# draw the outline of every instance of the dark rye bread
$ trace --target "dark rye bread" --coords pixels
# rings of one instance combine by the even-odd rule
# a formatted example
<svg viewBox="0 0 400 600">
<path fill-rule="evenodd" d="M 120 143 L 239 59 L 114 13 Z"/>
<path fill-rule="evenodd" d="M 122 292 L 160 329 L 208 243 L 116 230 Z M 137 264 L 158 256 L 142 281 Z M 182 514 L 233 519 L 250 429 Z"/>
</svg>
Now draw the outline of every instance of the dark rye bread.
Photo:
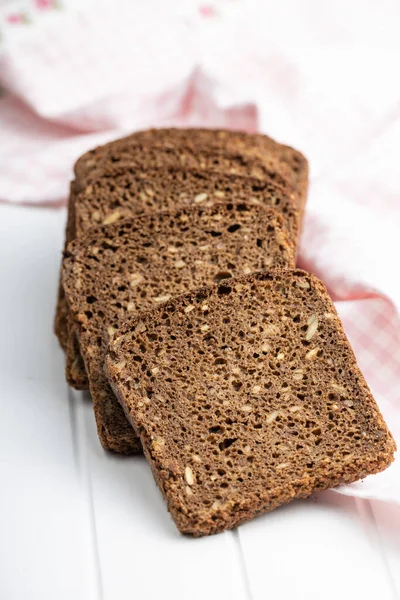
<svg viewBox="0 0 400 600">
<path fill-rule="evenodd" d="M 60 269 L 60 279 L 59 283 L 55 317 L 54 322 L 54 331 L 62 348 L 66 350 L 68 342 L 68 308 L 66 303 L 63 289 L 61 283 L 61 267 Z M 70 182 L 70 193 L 67 214 L 67 221 L 65 231 L 64 251 L 66 249 L 69 242 L 74 238 L 75 224 L 75 212 L 74 208 L 75 204 L 75 189 L 74 182 Z"/>
<path fill-rule="evenodd" d="M 244 201 L 264 206 L 271 206 L 284 217 L 286 227 L 295 246 L 298 242 L 300 219 L 299 212 L 296 206 L 294 193 L 267 179 L 263 180 L 252 177 L 193 169 L 168 167 L 164 168 L 148 168 L 141 170 L 134 168 L 115 167 L 106 171 L 101 178 L 91 184 L 78 194 L 75 203 L 75 235 L 79 236 L 95 225 L 108 224 L 133 215 L 191 205 L 211 206 L 217 202 Z"/>
<path fill-rule="evenodd" d="M 167 128 L 165 129 L 153 129 L 136 132 L 127 137 L 117 140 L 96 148 L 83 155 L 75 165 L 75 174 L 78 181 L 84 182 L 90 170 L 97 168 L 99 163 L 108 155 L 115 155 L 115 151 L 122 148 L 127 148 L 131 145 L 139 142 L 166 143 L 177 146 L 179 145 L 196 149 L 200 146 L 212 150 L 219 150 L 239 152 L 243 155 L 257 157 L 262 157 L 274 155 L 280 162 L 286 163 L 292 173 L 292 182 L 299 194 L 301 207 L 303 210 L 306 201 L 308 185 L 308 163 L 305 157 L 298 151 L 288 146 L 279 143 L 267 136 L 259 134 L 250 134 L 240 131 L 209 129 L 185 129 Z"/>
<path fill-rule="evenodd" d="M 66 353 L 66 360 L 65 373 L 68 384 L 78 390 L 84 390 L 88 389 L 89 385 L 84 363 L 80 352 L 79 343 L 76 334 L 72 331 L 69 333 L 70 324 L 69 311 L 61 280 L 61 268 L 54 326 L 54 330 L 59 340 L 61 346 Z M 75 189 L 74 182 L 70 183 L 70 200 L 69 204 L 65 238 L 64 250 L 66 250 L 69 242 L 75 237 L 74 233 L 75 229 L 75 212 L 74 207 Z"/>
<path fill-rule="evenodd" d="M 75 201 L 77 193 L 101 176 L 113 166 L 128 167 L 132 170 L 137 169 L 172 167 L 191 168 L 250 176 L 272 181 L 292 192 L 294 201 L 296 194 L 289 184 L 292 172 L 286 164 L 278 160 L 271 154 L 260 157 L 256 156 L 246 156 L 236 152 L 227 152 L 217 148 L 213 152 L 206 148 L 183 147 L 179 144 L 163 144 L 144 140 L 120 146 L 112 145 L 109 152 L 89 162 L 91 168 L 87 171 L 81 169 L 81 175 L 76 182 L 71 182 L 68 209 L 68 217 L 66 233 L 66 245 L 75 238 Z M 62 300 L 63 292 L 60 286 L 59 293 L 59 307 L 56 312 L 55 325 L 55 331 L 62 347 L 66 350 L 67 342 L 67 313 L 65 304 Z"/>
<path fill-rule="evenodd" d="M 230 174 L 170 168 L 138 170 L 115 167 L 111 169 L 100 179 L 78 194 L 74 211 L 75 235 L 79 237 L 96 224 L 107 224 L 139 214 L 162 210 L 172 210 L 181 205 L 202 205 L 210 206 L 216 202 L 245 201 L 266 206 L 271 206 L 283 216 L 293 244 L 297 247 L 299 227 L 299 213 L 294 203 L 293 195 L 283 188 L 270 181 Z M 83 372 L 75 370 L 75 375 L 69 367 L 72 363 L 76 364 L 75 356 L 67 360 L 67 381 L 74 387 L 82 390 L 81 382 L 85 380 Z M 70 342 L 67 348 L 73 348 L 77 344 Z M 68 335 L 74 336 L 73 327 Z M 79 372 L 79 383 L 76 377 Z"/>
<path fill-rule="evenodd" d="M 205 288 L 181 296 L 128 322 L 113 336 L 106 361 L 106 369 L 112 386 L 140 439 L 156 480 L 167 501 L 168 508 L 180 531 L 197 536 L 219 532 L 237 525 L 292 499 L 309 496 L 313 492 L 353 481 L 384 469 L 392 462 L 395 444 L 364 379 L 327 291 L 318 279 L 302 271 L 272 270 Z"/>
<path fill-rule="evenodd" d="M 87 375 L 83 358 L 80 349 L 79 341 L 77 336 L 75 327 L 68 310 L 67 324 L 68 328 L 67 343 L 65 350 L 66 356 L 66 362 L 65 371 L 67 383 L 76 390 L 85 390 L 89 389 L 89 381 Z M 64 303 L 68 307 L 67 303 L 65 298 Z"/>
<path fill-rule="evenodd" d="M 209 208 L 191 207 L 172 213 L 155 213 L 93 229 L 85 236 L 77 239 L 69 245 L 63 264 L 63 285 L 77 330 L 81 350 L 89 378 L 99 434 L 104 448 L 123 453 L 137 452 L 140 448 L 137 438 L 113 395 L 103 372 L 104 354 L 107 337 L 129 317 L 141 310 L 147 309 L 165 301 L 170 297 L 201 285 L 249 271 L 268 268 L 273 265 L 294 266 L 294 251 L 283 228 L 282 217 L 270 209 L 243 203 L 218 205 Z"/>
<path fill-rule="evenodd" d="M 81 171 L 81 175 L 76 178 L 76 187 L 77 193 L 104 174 L 111 167 L 129 167 L 139 169 L 172 167 L 190 169 L 198 169 L 236 174 L 246 176 L 253 176 L 261 179 L 268 178 L 285 187 L 288 186 L 292 192 L 296 192 L 297 181 L 293 176 L 293 172 L 286 163 L 282 161 L 273 153 L 265 154 L 246 154 L 220 147 L 196 146 L 170 142 L 160 143 L 151 140 L 127 142 L 122 141 L 110 147 L 109 151 L 101 154 L 91 161 L 92 167 L 87 171 Z"/>
</svg>

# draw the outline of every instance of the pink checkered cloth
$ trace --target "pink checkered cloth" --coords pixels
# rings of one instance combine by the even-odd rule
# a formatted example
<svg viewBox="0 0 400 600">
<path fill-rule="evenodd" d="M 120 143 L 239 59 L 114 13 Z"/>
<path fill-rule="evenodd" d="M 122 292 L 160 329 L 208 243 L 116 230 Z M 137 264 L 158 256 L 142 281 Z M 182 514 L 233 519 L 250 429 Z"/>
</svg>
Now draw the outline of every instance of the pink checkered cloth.
<svg viewBox="0 0 400 600">
<path fill-rule="evenodd" d="M 396 0 L 373 2 L 338 0 L 333 4 L 312 1 L 284 0 L 264 8 L 264 3 L 221 0 L 204 5 L 194 1 L 166 3 L 160 0 L 149 0 L 145 3 L 60 0 L 8 0 L 0 4 L 0 80 L 4 91 L 0 101 L 0 201 L 58 205 L 65 202 L 73 161 L 87 149 L 140 128 L 168 125 L 226 127 L 263 131 L 304 151 L 311 163 L 311 183 L 299 265 L 319 275 L 332 294 L 361 367 L 398 442 L 400 437 L 400 332 L 399 328 L 400 286 L 397 265 L 400 249 L 400 183 L 398 160 L 400 141 L 400 78 L 395 76 L 398 70 L 400 7 Z M 338 489 L 339 493 L 400 503 L 400 468 L 396 461 L 386 472 Z"/>
</svg>

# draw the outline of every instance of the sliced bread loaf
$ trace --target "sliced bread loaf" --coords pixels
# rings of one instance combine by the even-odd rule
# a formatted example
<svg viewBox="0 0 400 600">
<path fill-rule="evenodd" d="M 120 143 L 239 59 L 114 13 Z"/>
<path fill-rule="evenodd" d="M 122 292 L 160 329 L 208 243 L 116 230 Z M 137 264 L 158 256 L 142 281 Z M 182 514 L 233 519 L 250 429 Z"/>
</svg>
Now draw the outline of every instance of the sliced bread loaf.
<svg viewBox="0 0 400 600">
<path fill-rule="evenodd" d="M 77 194 L 84 184 L 88 190 L 92 188 L 86 184 L 94 181 L 105 173 L 112 177 L 116 173 L 123 174 L 124 168 L 129 169 L 130 177 L 139 170 L 151 169 L 150 176 L 154 168 L 176 167 L 192 168 L 209 172 L 231 174 L 246 176 L 248 175 L 275 183 L 281 186 L 292 199 L 294 206 L 297 202 L 297 193 L 289 183 L 292 172 L 286 164 L 280 161 L 273 154 L 267 154 L 262 157 L 243 155 L 237 152 L 229 152 L 216 148 L 212 151 L 205 147 L 194 148 L 181 146 L 177 144 L 153 144 L 145 139 L 141 143 L 137 141 L 127 146 L 111 143 L 110 152 L 101 154 L 96 159 L 92 158 L 89 162 L 90 168 L 85 170 L 86 161 L 82 157 L 83 167 L 76 170 L 82 175 L 71 184 L 66 235 L 66 245 L 76 237 L 75 230 L 75 203 Z M 55 332 L 62 347 L 66 350 L 68 343 L 67 311 L 63 291 L 60 285 L 55 321 Z M 85 376 L 78 364 L 73 370 L 67 362 L 66 374 L 68 383 L 78 389 L 86 389 Z M 118 165 L 118 170 L 112 169 L 113 165 Z M 76 380 L 74 373 L 79 376 Z"/>
<path fill-rule="evenodd" d="M 299 227 L 299 212 L 294 203 L 293 194 L 269 181 L 235 175 L 197 170 L 173 169 L 148 169 L 141 171 L 131 168 L 127 169 L 115 167 L 107 172 L 102 178 L 90 185 L 78 195 L 74 209 L 74 218 L 70 221 L 75 223 L 74 236 L 81 236 L 96 224 L 107 224 L 139 214 L 191 205 L 212 206 L 215 202 L 248 201 L 256 205 L 271 206 L 284 217 L 285 224 L 293 244 L 297 247 Z M 86 380 L 82 372 L 76 370 L 83 363 L 77 363 L 74 358 L 67 360 L 67 381 L 74 387 L 82 390 L 82 382 Z M 73 362 L 76 368 L 73 373 L 69 367 Z M 68 348 L 74 348 L 74 343 L 68 343 Z M 79 382 L 75 377 L 79 372 Z M 75 335 L 72 328 L 70 335 Z M 65 311 L 61 305 L 61 312 Z"/>
<path fill-rule="evenodd" d="M 145 140 L 127 145 L 111 145 L 110 152 L 100 155 L 97 159 L 93 158 L 89 163 L 92 167 L 88 170 L 77 168 L 81 175 L 76 181 L 71 183 L 68 207 L 68 215 L 65 246 L 76 237 L 75 232 L 75 202 L 77 194 L 89 185 L 116 166 L 120 169 L 129 168 L 131 173 L 137 170 L 171 167 L 179 168 L 204 170 L 210 172 L 221 172 L 254 177 L 274 182 L 287 190 L 295 203 L 296 193 L 289 183 L 292 173 L 286 164 L 279 161 L 272 154 L 261 158 L 216 149 L 212 152 L 207 148 L 187 148 L 180 145 L 153 143 Z M 59 307 L 56 312 L 55 323 L 55 331 L 62 347 L 66 350 L 67 342 L 67 314 L 61 286 L 59 292 Z"/>
<path fill-rule="evenodd" d="M 290 187 L 292 192 L 296 192 L 297 182 L 290 167 L 273 153 L 257 154 L 249 154 L 227 149 L 221 146 L 211 147 L 199 145 L 185 145 L 179 142 L 159 143 L 151 140 L 138 141 L 134 139 L 128 143 L 122 141 L 112 145 L 107 152 L 101 153 L 96 159 L 92 158 L 93 164 L 88 171 L 77 169 L 80 174 L 76 180 L 76 188 L 78 192 L 103 175 L 104 171 L 114 167 L 128 167 L 138 169 L 171 167 L 222 172 L 273 180 L 279 185 Z"/>
<path fill-rule="evenodd" d="M 106 171 L 101 178 L 91 184 L 78 194 L 75 203 L 75 235 L 79 236 L 95 225 L 111 223 L 123 218 L 128 218 L 136 214 L 193 205 L 211 206 L 217 202 L 245 201 L 265 206 L 271 206 L 284 217 L 286 227 L 294 244 L 297 246 L 300 217 L 296 205 L 294 193 L 268 180 L 262 180 L 252 177 L 193 169 L 188 170 L 180 168 L 148 168 L 141 170 L 134 168 L 115 167 Z"/>
<path fill-rule="evenodd" d="M 96 169 L 98 165 L 107 155 L 111 155 L 117 150 L 130 145 L 144 142 L 157 143 L 168 143 L 172 146 L 183 146 L 196 149 L 200 146 L 212 150 L 220 150 L 238 152 L 244 155 L 263 159 L 267 156 L 274 156 L 281 162 L 286 163 L 292 174 L 291 181 L 299 193 L 301 206 L 304 207 L 306 201 L 308 184 L 308 162 L 302 154 L 293 148 L 279 143 L 267 136 L 259 134 L 250 134 L 238 131 L 210 129 L 185 129 L 168 128 L 164 129 L 153 129 L 137 132 L 125 138 L 117 140 L 89 151 L 78 160 L 75 166 L 75 174 L 78 181 L 84 182 L 88 174 L 92 169 Z"/>
<path fill-rule="evenodd" d="M 239 274 L 274 266 L 294 266 L 294 251 L 283 228 L 282 218 L 271 209 L 244 203 L 240 204 L 227 204 L 211 207 L 190 207 L 171 213 L 155 213 L 92 229 L 87 235 L 77 239 L 68 246 L 63 263 L 63 285 L 71 313 L 77 328 L 79 342 L 89 380 L 99 434 L 104 447 L 122 453 L 138 452 L 140 446 L 134 433 L 110 388 L 103 372 L 104 354 L 107 337 L 129 317 L 138 312 L 165 302 L 170 297 L 208 282 L 217 281 Z"/>
<path fill-rule="evenodd" d="M 183 295 L 126 323 L 113 337 L 106 362 L 109 380 L 127 415 L 139 436 L 157 482 L 167 501 L 168 507 L 180 531 L 197 536 L 218 532 L 233 527 L 281 504 L 342 483 L 348 483 L 384 469 L 392 462 L 395 444 L 363 377 L 333 305 L 322 283 L 306 272 L 276 270 L 227 281 Z"/>
</svg>

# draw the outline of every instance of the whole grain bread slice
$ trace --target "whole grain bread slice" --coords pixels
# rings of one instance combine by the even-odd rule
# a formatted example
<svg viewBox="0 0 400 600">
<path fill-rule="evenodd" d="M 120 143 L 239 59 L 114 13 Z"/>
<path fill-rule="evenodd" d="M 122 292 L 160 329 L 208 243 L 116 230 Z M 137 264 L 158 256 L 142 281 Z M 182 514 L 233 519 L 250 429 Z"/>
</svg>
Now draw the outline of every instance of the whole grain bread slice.
<svg viewBox="0 0 400 600">
<path fill-rule="evenodd" d="M 295 247 L 297 247 L 299 231 L 299 212 L 295 205 L 294 196 L 284 188 L 268 180 L 263 180 L 231 174 L 170 168 L 138 170 L 134 168 L 124 168 L 116 167 L 106 172 L 103 177 L 89 186 L 77 196 L 74 212 L 75 235 L 79 237 L 96 224 L 107 224 L 139 214 L 191 205 L 212 206 L 215 202 L 248 201 L 256 205 L 271 206 L 283 216 L 286 228 Z M 67 358 L 67 381 L 74 387 L 81 389 L 85 378 L 81 370 L 76 370 L 83 365 L 74 355 Z M 76 343 L 70 341 L 67 345 L 67 353 L 77 347 Z M 75 335 L 73 326 L 66 337 Z M 69 367 L 75 365 L 74 371 Z M 65 311 L 61 305 L 61 313 Z"/>
<path fill-rule="evenodd" d="M 115 334 L 110 344 L 106 364 L 109 380 L 129 419 L 139 436 L 157 483 L 166 499 L 168 508 L 180 531 L 197 536 L 214 533 L 233 527 L 281 504 L 342 483 L 348 483 L 384 469 L 392 462 L 395 444 L 364 379 L 327 291 L 318 279 L 302 271 L 272 270 L 207 287 L 181 296 L 124 324 Z"/>
<path fill-rule="evenodd" d="M 293 172 L 285 162 L 279 160 L 272 152 L 259 155 L 250 155 L 242 154 L 234 150 L 228 151 L 217 145 L 210 149 L 206 146 L 182 146 L 179 140 L 175 143 L 157 143 L 157 138 L 142 139 L 134 134 L 132 142 L 125 146 L 123 141 L 110 144 L 109 152 L 102 152 L 97 158 L 93 157 L 88 162 L 83 158 L 77 164 L 77 181 L 71 183 L 66 236 L 66 246 L 75 236 L 75 203 L 78 192 L 106 172 L 116 173 L 112 166 L 119 166 L 119 172 L 128 167 L 131 173 L 149 168 L 182 167 L 186 169 L 199 169 L 210 172 L 250 176 L 274 182 L 282 187 L 291 197 L 294 204 L 298 203 L 297 198 L 298 194 L 294 188 Z M 60 284 L 54 327 L 55 332 L 63 349 L 76 346 L 76 341 L 68 343 L 68 313 L 63 291 Z M 67 356 L 66 375 L 68 383 L 77 389 L 87 389 L 88 382 L 82 367 L 83 362 Z M 161 139 L 166 130 L 160 130 Z"/>
<path fill-rule="evenodd" d="M 261 180 L 255 177 L 242 176 L 237 174 L 171 167 L 138 169 L 134 167 L 114 167 L 104 172 L 103 176 L 88 186 L 77 195 L 75 203 L 75 235 L 79 236 L 95 225 L 112 223 L 124 218 L 128 218 L 135 214 L 164 210 L 174 209 L 178 206 L 189 206 L 194 205 L 211 206 L 217 202 L 245 201 L 258 205 L 271 206 L 282 215 L 293 243 L 297 246 L 300 222 L 300 216 L 298 211 L 294 192 L 277 184 L 269 179 Z"/>
<path fill-rule="evenodd" d="M 92 166 L 88 171 L 83 168 L 77 170 L 82 173 L 75 182 L 71 182 L 68 209 L 68 215 L 65 241 L 65 246 L 76 237 L 75 230 L 75 203 L 77 194 L 117 165 L 119 174 L 125 168 L 129 168 L 131 173 L 137 170 L 171 167 L 190 169 L 199 169 L 209 172 L 220 172 L 266 179 L 286 189 L 295 203 L 296 193 L 290 184 L 291 172 L 286 164 L 276 159 L 272 154 L 261 157 L 242 155 L 236 152 L 228 152 L 218 149 L 211 151 L 207 148 L 187 148 L 180 145 L 155 143 L 146 140 L 119 147 L 116 143 L 110 147 L 110 151 L 88 162 Z M 67 313 L 63 296 L 62 286 L 59 290 L 59 297 L 55 320 L 55 332 L 64 350 L 67 346 Z"/>
<path fill-rule="evenodd" d="M 87 170 L 77 168 L 76 188 L 78 192 L 101 177 L 103 173 L 113 167 L 128 167 L 137 169 L 173 167 L 178 168 L 207 170 L 256 177 L 262 179 L 267 178 L 282 186 L 288 187 L 297 194 L 297 179 L 294 175 L 292 169 L 273 152 L 267 153 L 245 153 L 235 149 L 224 148 L 221 144 L 215 145 L 190 144 L 186 145 L 179 141 L 158 142 L 152 139 L 139 141 L 134 138 L 128 142 L 122 140 L 112 144 L 107 150 L 100 153 L 96 158 L 91 160 L 92 167 Z"/>
<path fill-rule="evenodd" d="M 294 263 L 294 250 L 284 230 L 282 218 L 271 209 L 244 203 L 227 204 L 210 207 L 188 207 L 176 212 L 151 214 L 93 229 L 85 236 L 77 239 L 69 245 L 63 261 L 63 284 L 70 310 L 76 326 L 80 346 L 89 380 L 99 434 L 104 448 L 123 453 L 137 452 L 140 448 L 138 440 L 110 388 L 103 372 L 104 354 L 107 338 L 127 318 L 140 311 L 164 302 L 172 296 L 203 284 L 228 278 L 237 274 L 278 265 L 291 267 Z"/>
<path fill-rule="evenodd" d="M 75 166 L 75 174 L 80 186 L 85 185 L 85 181 L 91 170 L 98 168 L 99 164 L 108 156 L 115 156 L 115 152 L 124 148 L 124 153 L 129 152 L 129 146 L 144 142 L 151 143 L 166 143 L 176 147 L 181 146 L 196 149 L 200 147 L 215 151 L 221 150 L 241 153 L 243 156 L 254 157 L 262 160 L 266 157 L 275 156 L 277 160 L 287 165 L 291 173 L 290 180 L 299 193 L 301 207 L 303 210 L 306 201 L 308 185 L 308 163 L 305 157 L 298 151 L 288 146 L 279 143 L 266 135 L 256 134 L 251 134 L 240 131 L 192 128 L 187 129 L 167 128 L 163 129 L 153 129 L 136 132 L 127 137 L 117 140 L 96 148 L 83 155 L 77 162 Z"/>
</svg>

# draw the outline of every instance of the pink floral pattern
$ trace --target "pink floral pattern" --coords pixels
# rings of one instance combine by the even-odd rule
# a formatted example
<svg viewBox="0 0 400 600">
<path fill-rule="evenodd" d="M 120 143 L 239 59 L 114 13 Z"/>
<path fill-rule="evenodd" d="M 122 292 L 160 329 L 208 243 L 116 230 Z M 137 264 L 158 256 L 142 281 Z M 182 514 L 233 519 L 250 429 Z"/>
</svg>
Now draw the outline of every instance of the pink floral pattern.
<svg viewBox="0 0 400 600">
<path fill-rule="evenodd" d="M 35 19 L 39 14 L 53 10 L 63 8 L 63 6 L 60 0 L 29 0 L 19 4 L 21 9 L 7 14 L 7 11 L 0 12 L 0 42 L 2 37 L 2 24 L 5 30 L 9 26 L 25 25 L 34 23 Z"/>
<path fill-rule="evenodd" d="M 212 17 L 216 16 L 216 9 L 211 5 L 200 5 L 199 8 L 199 12 L 201 16 L 209 18 Z"/>
<path fill-rule="evenodd" d="M 29 19 L 25 13 L 14 13 L 7 15 L 6 19 L 7 23 L 14 25 L 17 24 L 27 24 L 29 21 Z"/>
<path fill-rule="evenodd" d="M 60 6 L 56 0 L 35 0 L 35 4 L 38 9 L 41 10 L 45 10 L 57 8 Z"/>
</svg>

